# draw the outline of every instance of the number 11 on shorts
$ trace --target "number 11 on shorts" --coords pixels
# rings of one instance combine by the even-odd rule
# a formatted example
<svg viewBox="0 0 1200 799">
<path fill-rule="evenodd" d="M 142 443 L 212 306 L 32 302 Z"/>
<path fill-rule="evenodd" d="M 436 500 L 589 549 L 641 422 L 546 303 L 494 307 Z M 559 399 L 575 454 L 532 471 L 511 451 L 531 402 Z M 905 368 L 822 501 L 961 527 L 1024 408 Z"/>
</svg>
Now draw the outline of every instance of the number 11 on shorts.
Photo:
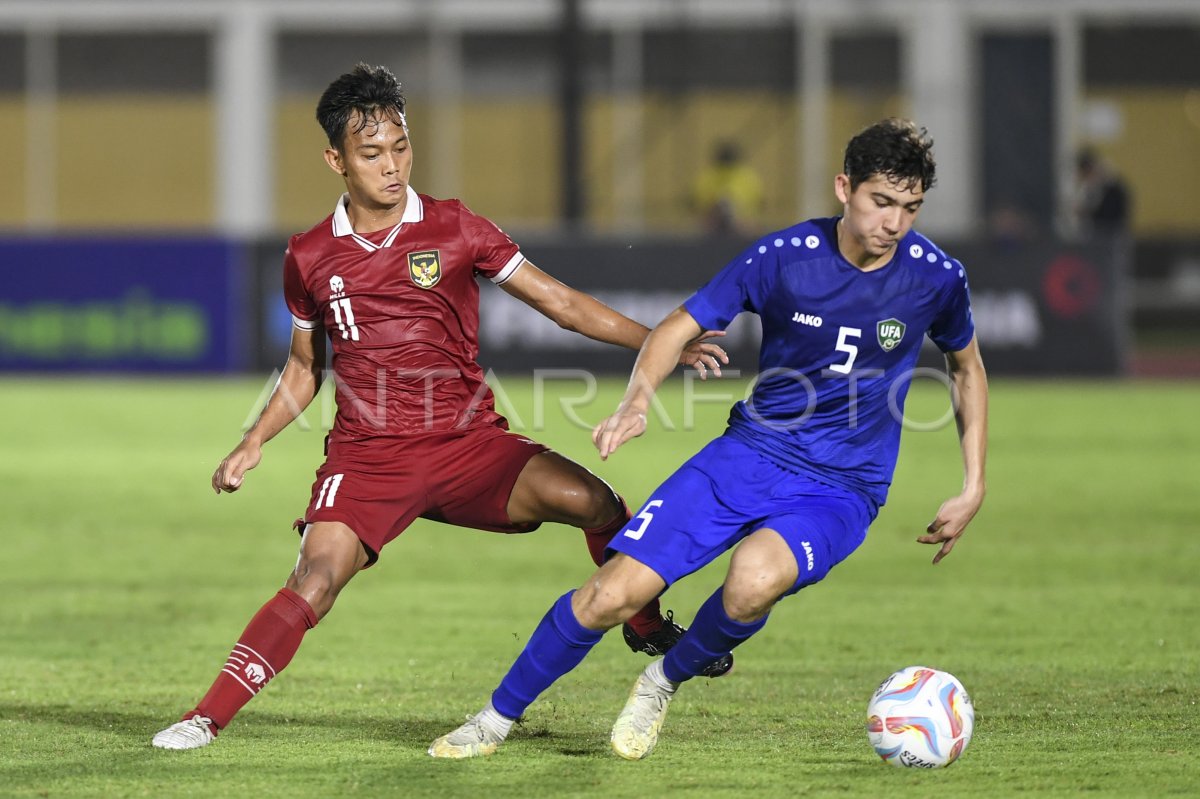
<svg viewBox="0 0 1200 799">
<path fill-rule="evenodd" d="M 652 510 L 660 507 L 664 504 L 662 500 L 652 500 L 646 504 L 646 507 L 634 518 L 640 522 L 635 528 L 630 528 L 625 531 L 624 536 L 635 540 L 639 540 L 646 530 L 653 518 Z"/>
</svg>

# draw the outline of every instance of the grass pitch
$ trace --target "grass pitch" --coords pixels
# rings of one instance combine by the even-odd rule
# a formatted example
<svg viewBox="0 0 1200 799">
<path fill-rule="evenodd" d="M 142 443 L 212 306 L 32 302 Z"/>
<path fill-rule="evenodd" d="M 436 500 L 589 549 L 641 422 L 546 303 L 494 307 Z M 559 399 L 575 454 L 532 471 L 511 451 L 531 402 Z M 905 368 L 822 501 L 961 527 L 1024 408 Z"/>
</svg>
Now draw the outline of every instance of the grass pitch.
<svg viewBox="0 0 1200 799">
<path fill-rule="evenodd" d="M 953 428 L 906 435 L 892 495 L 863 547 L 824 583 L 779 605 L 763 633 L 739 649 L 736 673 L 722 680 L 697 680 L 680 690 L 656 753 L 640 764 L 620 761 L 607 750 L 607 732 L 645 658 L 632 655 L 612 633 L 579 668 L 541 698 L 498 754 L 482 761 L 438 762 L 424 754 L 428 742 L 480 707 L 550 602 L 592 571 L 578 531 L 550 525 L 527 537 L 506 537 L 420 522 L 385 550 L 380 564 L 356 578 L 289 667 L 209 748 L 182 754 L 152 750 L 148 739 L 205 691 L 248 618 L 280 585 L 294 560 L 297 542 L 288 525 L 303 510 L 321 449 L 320 408 L 273 443 L 241 493 L 217 498 L 208 487 L 210 473 L 236 439 L 262 384 L 255 381 L 7 380 L 0 383 L 0 468 L 5 526 L 0 558 L 0 796 L 30 797 L 125 796 L 629 796 L 1200 796 L 1200 623 L 1200 537 L 1196 536 L 1200 384 L 993 382 L 989 501 L 954 554 L 935 569 L 932 549 L 912 541 L 961 480 Z M 935 773 L 882 766 L 865 740 L 864 707 L 876 683 L 897 667 L 919 663 L 949 670 L 961 678 L 977 702 L 975 739 L 958 764 Z M 662 396 L 674 433 L 659 424 L 604 464 L 595 457 L 585 432 L 566 421 L 553 392 L 540 411 L 526 379 L 504 379 L 502 397 L 526 431 L 599 472 L 634 504 L 721 427 L 729 401 L 696 403 L 689 425 L 678 381 Z M 665 600 L 685 624 L 723 575 L 725 558 L 668 591 Z M 915 388 L 909 415 L 926 421 L 942 414 L 945 393 L 928 385 Z M 613 408 L 622 386 L 613 381 L 575 413 L 593 422 Z M 741 394 L 735 382 L 702 386 L 704 396 Z"/>
</svg>

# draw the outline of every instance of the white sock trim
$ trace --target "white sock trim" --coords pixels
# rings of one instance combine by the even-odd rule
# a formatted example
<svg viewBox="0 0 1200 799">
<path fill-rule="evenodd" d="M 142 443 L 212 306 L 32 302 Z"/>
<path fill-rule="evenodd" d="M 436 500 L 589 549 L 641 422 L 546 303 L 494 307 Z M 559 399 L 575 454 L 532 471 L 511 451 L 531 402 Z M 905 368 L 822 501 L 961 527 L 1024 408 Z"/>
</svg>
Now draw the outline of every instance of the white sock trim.
<svg viewBox="0 0 1200 799">
<path fill-rule="evenodd" d="M 508 735 L 511 730 L 514 720 L 507 717 L 499 713 L 489 700 L 488 705 L 480 712 L 479 717 L 481 723 L 494 733 L 503 739 Z"/>
<path fill-rule="evenodd" d="M 668 693 L 673 694 L 680 684 L 672 681 L 665 674 L 663 667 L 664 660 L 660 658 L 654 661 L 645 669 L 644 674 L 655 683 L 656 686 Z"/>
</svg>

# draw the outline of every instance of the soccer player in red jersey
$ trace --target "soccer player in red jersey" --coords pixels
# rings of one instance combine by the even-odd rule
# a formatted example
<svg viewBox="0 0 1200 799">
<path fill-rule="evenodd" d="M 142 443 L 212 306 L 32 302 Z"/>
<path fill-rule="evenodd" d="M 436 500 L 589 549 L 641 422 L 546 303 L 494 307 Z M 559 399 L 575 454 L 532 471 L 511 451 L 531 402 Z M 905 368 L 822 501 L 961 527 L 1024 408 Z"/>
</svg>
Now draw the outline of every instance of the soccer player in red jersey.
<svg viewBox="0 0 1200 799">
<path fill-rule="evenodd" d="M 239 490 L 246 472 L 260 463 L 262 446 L 294 420 L 316 395 L 322 378 L 327 335 L 331 344 L 338 411 L 303 520 L 299 560 L 284 586 L 250 621 L 209 691 L 181 720 L 153 736 L 156 748 L 189 749 L 205 746 L 292 659 L 306 632 L 317 624 L 352 577 L 375 562 L 382 548 L 419 517 L 497 532 L 528 532 L 549 521 L 582 527 L 592 561 L 602 564 L 607 544 L 630 517 L 624 502 L 606 483 L 581 466 L 531 440 L 509 432 L 478 364 L 479 291 L 475 276 L 482 275 L 570 331 L 637 351 L 650 331 L 587 295 L 569 288 L 535 267 L 500 229 L 459 202 L 420 195 L 409 185 L 412 153 L 399 83 L 388 69 L 361 64 L 329 86 L 318 104 L 317 117 L 328 136 L 327 165 L 344 178 L 346 189 L 330 218 L 290 240 L 284 263 L 284 292 L 295 323 L 289 357 L 273 394 L 255 424 L 217 468 L 211 482 L 216 493 Z M 625 632 L 631 649 L 662 655 L 683 633 L 653 601 L 634 617 Z M 726 354 L 703 335 L 688 347 L 679 362 L 719 375 Z M 714 664 L 713 677 L 728 670 L 732 661 Z"/>
</svg>

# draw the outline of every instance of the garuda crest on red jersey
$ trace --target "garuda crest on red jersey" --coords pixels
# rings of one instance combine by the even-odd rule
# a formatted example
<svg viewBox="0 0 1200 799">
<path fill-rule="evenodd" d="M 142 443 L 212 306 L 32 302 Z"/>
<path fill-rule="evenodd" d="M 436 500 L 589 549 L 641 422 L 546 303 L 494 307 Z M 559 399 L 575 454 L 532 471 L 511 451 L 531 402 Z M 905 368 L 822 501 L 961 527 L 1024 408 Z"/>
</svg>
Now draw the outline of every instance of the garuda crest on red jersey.
<svg viewBox="0 0 1200 799">
<path fill-rule="evenodd" d="M 440 281 L 442 274 L 439 250 L 434 249 L 409 253 L 408 258 L 410 277 L 417 286 L 424 289 L 430 289 Z"/>
</svg>

